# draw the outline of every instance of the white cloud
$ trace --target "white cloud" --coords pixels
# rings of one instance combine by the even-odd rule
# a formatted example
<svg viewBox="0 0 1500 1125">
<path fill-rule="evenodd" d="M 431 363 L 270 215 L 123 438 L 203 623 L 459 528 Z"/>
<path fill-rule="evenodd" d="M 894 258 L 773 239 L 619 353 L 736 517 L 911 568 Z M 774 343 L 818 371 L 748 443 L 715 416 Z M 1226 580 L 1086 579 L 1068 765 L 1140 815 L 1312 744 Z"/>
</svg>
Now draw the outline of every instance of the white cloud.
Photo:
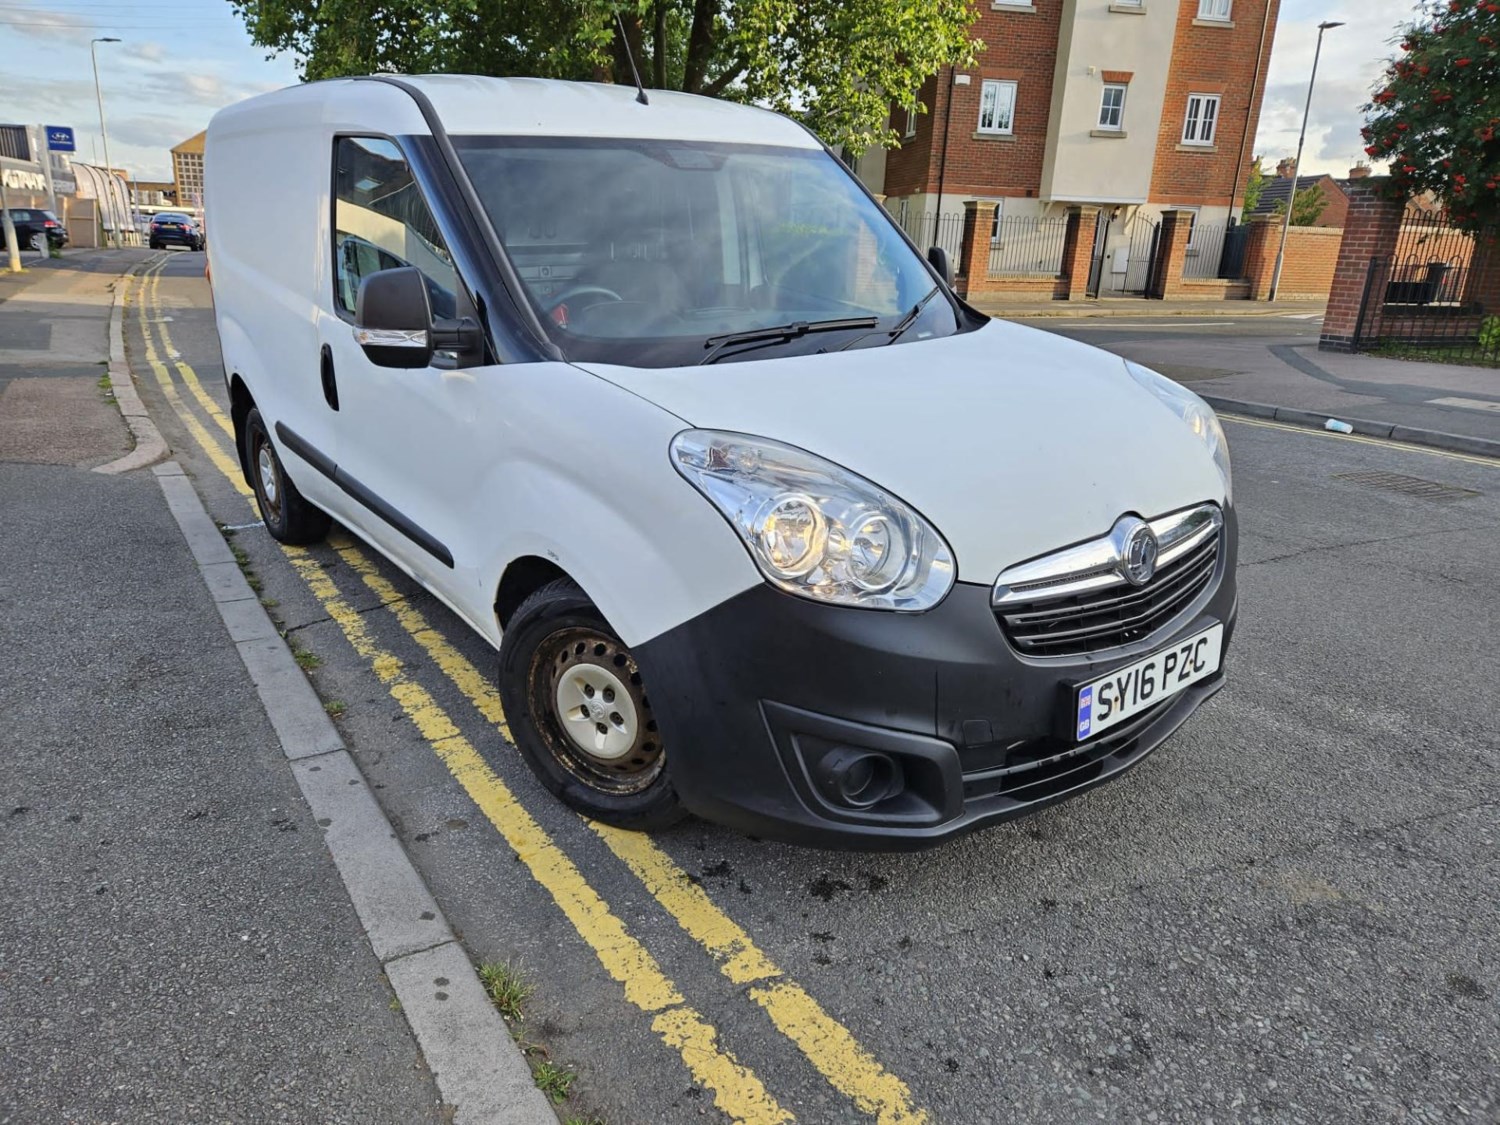
<svg viewBox="0 0 1500 1125">
<path fill-rule="evenodd" d="M 7 33 L 22 39 L 36 39 L 81 44 L 86 44 L 94 34 L 94 26 L 91 20 L 77 13 L 34 6 L 19 6 L 8 8 Z"/>
<path fill-rule="evenodd" d="M 133 59 L 148 63 L 159 63 L 166 57 L 166 49 L 164 45 L 155 41 L 135 41 L 124 44 L 124 54 Z"/>
</svg>

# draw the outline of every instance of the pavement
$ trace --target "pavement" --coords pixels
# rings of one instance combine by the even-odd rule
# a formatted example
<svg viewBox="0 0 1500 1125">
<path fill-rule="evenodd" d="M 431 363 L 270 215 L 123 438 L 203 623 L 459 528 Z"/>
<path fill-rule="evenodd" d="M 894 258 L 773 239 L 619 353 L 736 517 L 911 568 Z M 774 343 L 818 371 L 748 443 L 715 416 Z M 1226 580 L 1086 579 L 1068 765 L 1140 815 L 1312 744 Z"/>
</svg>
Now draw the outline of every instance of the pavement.
<svg viewBox="0 0 1500 1125">
<path fill-rule="evenodd" d="M 1082 798 L 917 855 L 845 855 L 764 843 L 695 820 L 649 838 L 589 825 L 554 801 L 507 743 L 488 646 L 434 598 L 345 531 L 304 552 L 285 552 L 259 526 L 230 462 L 219 356 L 202 266 L 180 253 L 131 282 L 125 343 L 143 396 L 199 504 L 232 536 L 280 628 L 316 661 L 306 680 L 335 711 L 342 750 L 472 962 L 510 963 L 534 990 L 516 1034 L 574 1080 L 560 1115 L 615 1124 L 705 1122 L 1291 1122 L 1500 1120 L 1500 881 L 1492 639 L 1500 624 L 1494 559 L 1500 542 L 1500 464 L 1471 455 L 1228 415 L 1241 533 L 1240 616 L 1224 692 L 1131 774 Z M 0 891 L 21 907 L 0 917 L 0 1120 L 425 1120 L 435 1093 L 423 1075 L 380 1061 L 416 1051 L 379 975 L 319 830 L 150 473 L 106 477 L 60 466 L 0 464 L 0 551 L 0 600 L 19 622 L 5 634 L 18 659 L 0 668 L 0 705 L 18 718 L 3 788 L 32 810 L 7 823 Z M 1228 378 L 1217 351 L 1260 331 L 1247 349 L 1305 345 L 1316 327 L 1264 317 L 1264 328 L 1174 326 L 1186 340 L 1120 318 L 1099 341 Z M 1054 321 L 1052 328 L 1094 340 L 1103 329 Z"/>
<path fill-rule="evenodd" d="M 1285 301 L 1267 302 L 1233 301 L 1171 301 L 1151 300 L 1141 297 L 1111 297 L 1065 301 L 1021 298 L 1007 294 L 978 294 L 968 300 L 973 307 L 991 316 L 1007 319 L 1081 318 L 1167 318 L 1184 317 L 1199 318 L 1211 315 L 1224 315 L 1236 317 L 1322 315 L 1326 302 Z"/>
<path fill-rule="evenodd" d="M 1352 423 L 1356 433 L 1500 458 L 1500 370 L 1319 351 L 1317 344 L 1322 320 L 1317 312 L 1244 317 L 1221 311 L 1197 317 L 1141 318 L 1050 317 L 1023 322 L 1113 351 L 1192 387 L 1220 411 L 1319 426 L 1331 418 Z"/>
</svg>

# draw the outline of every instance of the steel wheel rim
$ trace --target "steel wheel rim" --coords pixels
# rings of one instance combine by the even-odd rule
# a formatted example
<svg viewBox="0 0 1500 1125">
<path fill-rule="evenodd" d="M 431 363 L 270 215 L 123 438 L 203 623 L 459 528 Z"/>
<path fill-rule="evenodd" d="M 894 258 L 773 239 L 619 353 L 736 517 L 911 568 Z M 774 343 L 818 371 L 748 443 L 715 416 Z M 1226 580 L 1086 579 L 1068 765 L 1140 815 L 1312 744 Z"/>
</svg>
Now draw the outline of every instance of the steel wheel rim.
<svg viewBox="0 0 1500 1125">
<path fill-rule="evenodd" d="M 529 672 L 531 706 L 550 754 L 569 774 L 596 790 L 617 795 L 635 794 L 651 786 L 665 767 L 664 752 L 638 667 L 625 645 L 596 628 L 573 626 L 561 629 L 541 641 L 533 655 Z"/>
<path fill-rule="evenodd" d="M 258 445 L 256 460 L 258 479 L 261 495 L 267 507 L 273 515 L 279 517 L 280 504 L 279 468 L 268 441 L 261 440 Z"/>
</svg>

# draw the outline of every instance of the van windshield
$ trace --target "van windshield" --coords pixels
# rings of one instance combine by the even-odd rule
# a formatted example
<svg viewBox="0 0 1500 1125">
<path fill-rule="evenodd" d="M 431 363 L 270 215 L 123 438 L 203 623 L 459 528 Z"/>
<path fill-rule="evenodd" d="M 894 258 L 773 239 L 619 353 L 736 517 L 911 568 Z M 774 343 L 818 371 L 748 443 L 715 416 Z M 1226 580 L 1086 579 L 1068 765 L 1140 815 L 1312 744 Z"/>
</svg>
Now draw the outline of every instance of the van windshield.
<svg viewBox="0 0 1500 1125">
<path fill-rule="evenodd" d="M 933 276 L 880 209 L 825 152 L 774 147 L 647 140 L 459 136 L 454 144 L 535 309 L 568 357 L 657 366 L 718 362 L 924 339 L 959 331 L 958 315 L 948 299 L 923 300 L 934 290 Z M 780 336 L 759 331 L 797 323 L 814 330 Z M 757 338 L 724 344 L 724 337 L 742 333 Z"/>
</svg>

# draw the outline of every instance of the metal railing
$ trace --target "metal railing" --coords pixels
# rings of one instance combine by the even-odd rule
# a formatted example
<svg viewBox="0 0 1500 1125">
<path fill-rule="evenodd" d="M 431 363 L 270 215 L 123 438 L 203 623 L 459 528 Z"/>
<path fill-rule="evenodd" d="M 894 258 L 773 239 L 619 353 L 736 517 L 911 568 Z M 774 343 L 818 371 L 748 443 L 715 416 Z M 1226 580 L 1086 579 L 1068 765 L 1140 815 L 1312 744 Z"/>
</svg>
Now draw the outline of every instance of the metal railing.
<svg viewBox="0 0 1500 1125">
<path fill-rule="evenodd" d="M 961 212 L 938 215 L 932 212 L 917 213 L 909 212 L 904 219 L 897 215 L 898 223 L 919 249 L 924 253 L 933 246 L 939 246 L 945 251 L 954 268 L 958 267 L 962 246 L 965 215 Z"/>
<path fill-rule="evenodd" d="M 1068 221 L 1064 218 L 1018 217 L 1002 217 L 997 222 L 990 241 L 989 275 L 1033 275 L 1056 276 L 1061 272 Z"/>
<path fill-rule="evenodd" d="M 1355 340 L 1356 348 L 1409 358 L 1500 367 L 1500 227 L 1474 233 L 1453 228 L 1444 213 L 1411 211 L 1407 213 L 1391 254 L 1370 258 Z"/>
<path fill-rule="evenodd" d="M 1186 251 L 1182 275 L 1184 279 L 1214 279 L 1220 276 L 1219 269 L 1228 227 L 1222 223 L 1199 223 L 1195 224 Z"/>
</svg>

